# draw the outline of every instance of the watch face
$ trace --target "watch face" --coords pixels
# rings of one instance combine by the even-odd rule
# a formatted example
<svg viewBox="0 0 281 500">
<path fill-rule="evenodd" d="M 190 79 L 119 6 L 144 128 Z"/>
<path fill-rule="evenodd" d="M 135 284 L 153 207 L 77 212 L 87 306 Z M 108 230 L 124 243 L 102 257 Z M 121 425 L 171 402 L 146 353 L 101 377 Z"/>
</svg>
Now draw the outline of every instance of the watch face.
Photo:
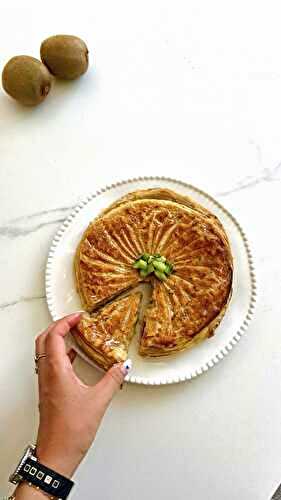
<svg viewBox="0 0 281 500">
<path fill-rule="evenodd" d="M 28 458 L 34 455 L 35 450 L 35 446 L 33 445 L 29 445 L 25 450 L 23 455 L 20 460 L 14 472 L 10 475 L 9 480 L 10 482 L 14 484 L 18 484 L 22 479 L 21 471 L 27 459 Z"/>
</svg>

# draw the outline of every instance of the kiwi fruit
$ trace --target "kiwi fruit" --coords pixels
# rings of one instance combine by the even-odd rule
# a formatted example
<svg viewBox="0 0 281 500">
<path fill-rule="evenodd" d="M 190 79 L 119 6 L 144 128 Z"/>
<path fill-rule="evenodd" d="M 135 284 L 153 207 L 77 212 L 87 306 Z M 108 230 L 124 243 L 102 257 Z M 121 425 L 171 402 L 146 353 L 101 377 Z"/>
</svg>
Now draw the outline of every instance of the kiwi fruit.
<svg viewBox="0 0 281 500">
<path fill-rule="evenodd" d="M 88 49 L 84 41 L 75 36 L 67 35 L 56 35 L 48 38 L 42 42 L 40 50 L 41 59 L 48 68 L 50 72 L 58 78 L 70 80 L 77 78 L 86 72 L 88 68 Z"/>
<path fill-rule="evenodd" d="M 12 57 L 6 64 L 2 73 L 2 84 L 5 91 L 12 97 L 23 104 L 29 106 L 35 106 L 42 102 L 48 94 L 50 90 L 52 82 L 52 78 L 47 68 L 43 65 L 41 61 L 32 57 L 24 55 Z"/>
</svg>

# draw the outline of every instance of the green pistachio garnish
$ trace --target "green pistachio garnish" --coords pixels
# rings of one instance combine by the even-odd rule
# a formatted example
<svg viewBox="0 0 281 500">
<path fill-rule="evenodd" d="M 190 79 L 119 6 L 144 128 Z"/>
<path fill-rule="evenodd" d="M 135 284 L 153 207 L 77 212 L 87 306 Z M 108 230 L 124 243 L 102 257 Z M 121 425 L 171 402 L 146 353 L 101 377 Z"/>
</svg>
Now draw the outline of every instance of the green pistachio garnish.
<svg viewBox="0 0 281 500">
<path fill-rule="evenodd" d="M 151 254 L 145 253 L 144 253 L 141 258 L 145 260 L 147 263 L 149 261 L 150 255 Z"/>
<path fill-rule="evenodd" d="M 165 274 L 163 273 L 165 272 L 161 272 L 157 270 L 155 270 L 155 275 L 159 280 L 163 281 L 167 279 L 167 275 Z"/>
<path fill-rule="evenodd" d="M 143 270 L 147 269 L 148 264 L 147 263 L 143 258 L 141 258 L 134 262 L 133 267 L 137 269 L 141 269 Z"/>
<path fill-rule="evenodd" d="M 166 262 L 166 274 L 171 274 L 173 270 L 173 264 L 169 262 Z"/>
<path fill-rule="evenodd" d="M 156 260 L 154 260 L 153 263 L 154 268 L 159 271 L 161 272 L 165 272 L 167 268 L 166 264 L 163 262 Z"/>
<path fill-rule="evenodd" d="M 152 261 L 150 264 L 149 262 L 147 269 L 147 273 L 150 274 L 154 272 L 154 267 Z"/>
<path fill-rule="evenodd" d="M 173 269 L 173 264 L 168 261 L 165 257 L 160 254 L 156 254 L 152 255 L 147 253 L 145 253 L 136 259 L 133 265 L 134 268 L 139 270 L 141 278 L 144 278 L 153 273 L 159 280 L 164 281 L 172 273 Z"/>
</svg>

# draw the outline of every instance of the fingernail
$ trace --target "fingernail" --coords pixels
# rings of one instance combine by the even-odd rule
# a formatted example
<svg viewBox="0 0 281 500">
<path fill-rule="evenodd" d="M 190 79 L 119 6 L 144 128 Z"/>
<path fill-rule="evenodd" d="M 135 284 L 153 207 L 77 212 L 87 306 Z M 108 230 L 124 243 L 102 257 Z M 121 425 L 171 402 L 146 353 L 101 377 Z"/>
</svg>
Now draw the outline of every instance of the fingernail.
<svg viewBox="0 0 281 500">
<path fill-rule="evenodd" d="M 85 311 L 84 311 L 80 310 L 82 311 L 77 311 L 70 314 L 70 316 L 74 318 L 82 315 Z"/>
<path fill-rule="evenodd" d="M 121 370 L 124 375 L 127 375 L 129 371 L 130 371 L 132 367 L 132 363 L 131 359 L 127 359 L 121 366 Z"/>
</svg>

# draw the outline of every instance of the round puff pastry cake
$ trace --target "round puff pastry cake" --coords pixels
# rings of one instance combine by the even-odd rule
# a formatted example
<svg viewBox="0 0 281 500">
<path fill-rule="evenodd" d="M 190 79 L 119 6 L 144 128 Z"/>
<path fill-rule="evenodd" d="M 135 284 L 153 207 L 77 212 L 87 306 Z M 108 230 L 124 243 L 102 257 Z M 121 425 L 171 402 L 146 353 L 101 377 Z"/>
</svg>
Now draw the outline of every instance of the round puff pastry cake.
<svg viewBox="0 0 281 500">
<path fill-rule="evenodd" d="M 116 342 L 108 350 L 108 337 L 114 338 L 115 330 L 111 323 L 111 313 L 105 326 L 107 340 L 97 345 L 95 332 L 88 336 L 89 321 L 94 321 L 97 326 L 102 309 L 109 302 L 113 312 L 116 307 L 115 320 L 119 313 L 120 294 L 130 291 L 142 281 L 150 282 L 153 288 L 151 302 L 145 312 L 139 350 L 140 355 L 155 357 L 168 355 L 189 348 L 212 335 L 224 315 L 231 295 L 233 262 L 229 242 L 223 227 L 218 218 L 193 200 L 166 189 L 148 189 L 128 194 L 103 211 L 87 228 L 76 251 L 75 262 L 75 271 L 77 287 L 82 303 L 88 314 L 83 316 L 78 326 L 79 334 L 78 338 L 79 344 L 96 363 L 105 368 L 120 360 Z M 158 279 L 153 273 L 146 276 L 133 266 L 142 255 L 160 256 L 165 261 L 171 263 L 172 272 L 162 280 Z M 126 358 L 132 334 L 132 329 L 138 318 L 139 303 L 135 311 L 135 321 L 127 325 L 122 334 L 122 360 Z M 103 359 L 105 342 L 107 342 L 107 359 Z M 128 341 L 124 343 L 124 335 Z"/>
</svg>

